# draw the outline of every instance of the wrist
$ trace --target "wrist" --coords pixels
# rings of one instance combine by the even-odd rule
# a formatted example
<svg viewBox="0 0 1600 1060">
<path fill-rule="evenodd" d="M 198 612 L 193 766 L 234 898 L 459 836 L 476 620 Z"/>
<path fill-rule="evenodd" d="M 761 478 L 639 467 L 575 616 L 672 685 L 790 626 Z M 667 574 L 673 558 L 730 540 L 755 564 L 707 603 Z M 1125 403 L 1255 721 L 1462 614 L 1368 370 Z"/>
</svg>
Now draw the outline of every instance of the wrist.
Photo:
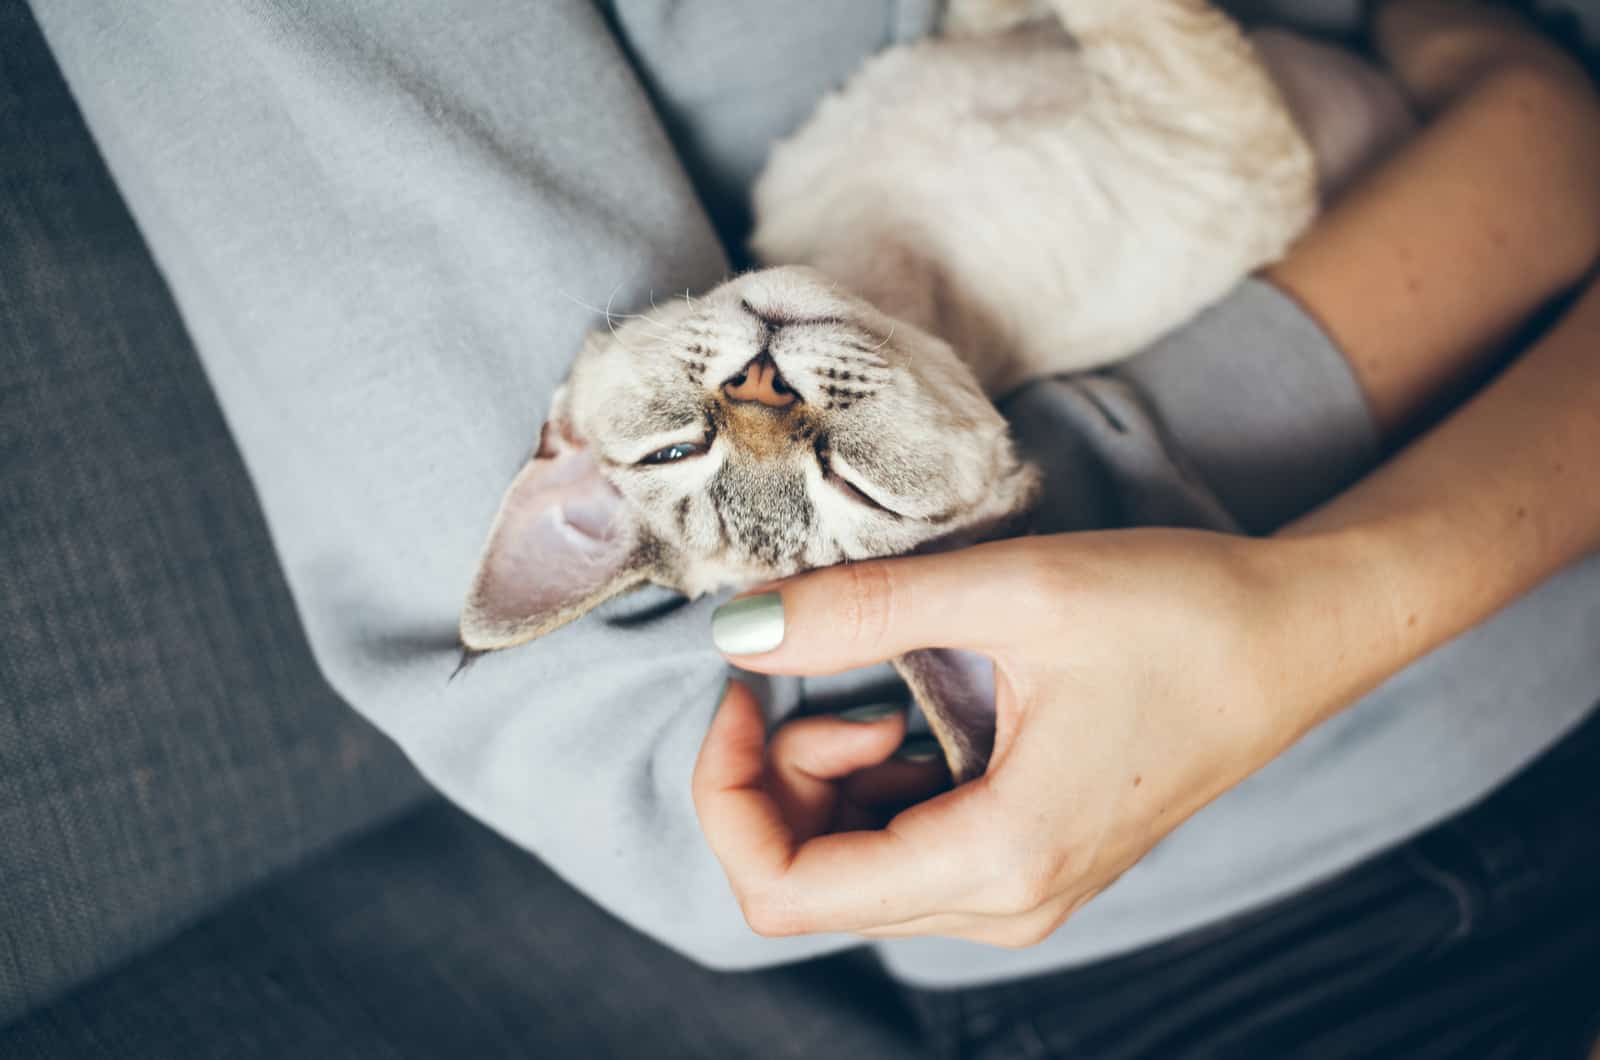
<svg viewBox="0 0 1600 1060">
<path fill-rule="evenodd" d="M 1427 650 L 1420 617 L 1407 607 L 1409 567 L 1401 550 L 1377 528 L 1359 524 L 1335 529 L 1270 538 L 1262 542 L 1262 569 L 1271 586 L 1266 598 L 1273 602 L 1264 616 L 1265 667 L 1276 688 L 1276 706 L 1289 743 L 1360 698 Z"/>
</svg>

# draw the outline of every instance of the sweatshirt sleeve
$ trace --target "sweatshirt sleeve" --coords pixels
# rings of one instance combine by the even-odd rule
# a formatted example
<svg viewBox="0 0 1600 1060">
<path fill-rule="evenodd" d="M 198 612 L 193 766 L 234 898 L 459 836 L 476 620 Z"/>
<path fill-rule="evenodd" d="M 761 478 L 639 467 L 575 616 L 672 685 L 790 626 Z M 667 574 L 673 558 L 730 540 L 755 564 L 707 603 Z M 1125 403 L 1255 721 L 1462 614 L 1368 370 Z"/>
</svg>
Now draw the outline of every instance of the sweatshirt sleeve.
<svg viewBox="0 0 1600 1060">
<path fill-rule="evenodd" d="M 688 790 L 693 761 L 727 675 L 707 636 L 708 603 L 672 607 L 664 594 L 640 593 L 525 648 L 484 659 L 454 682 L 456 616 L 499 497 L 533 444 L 550 398 L 599 307 L 635 308 L 656 294 L 712 284 L 727 268 L 722 250 L 646 97 L 595 5 L 581 0 L 483 0 L 469 7 L 276 0 L 68 0 L 34 5 L 37 18 L 182 312 L 251 475 L 316 658 L 336 690 L 394 740 L 441 791 L 634 927 L 709 965 L 734 969 L 796 959 L 849 945 L 842 936 L 766 941 L 749 932 L 697 825 Z"/>
</svg>

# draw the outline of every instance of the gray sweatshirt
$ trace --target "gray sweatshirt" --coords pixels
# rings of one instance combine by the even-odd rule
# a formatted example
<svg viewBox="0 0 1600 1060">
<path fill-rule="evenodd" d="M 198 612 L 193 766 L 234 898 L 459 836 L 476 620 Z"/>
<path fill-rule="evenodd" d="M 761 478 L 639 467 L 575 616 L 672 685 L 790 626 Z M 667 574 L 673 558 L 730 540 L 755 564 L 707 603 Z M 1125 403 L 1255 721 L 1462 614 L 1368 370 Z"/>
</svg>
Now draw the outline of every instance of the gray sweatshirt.
<svg viewBox="0 0 1600 1060">
<path fill-rule="evenodd" d="M 518 467 L 597 305 L 633 308 L 658 295 L 708 287 L 729 267 L 720 237 L 741 225 L 741 193 L 769 146 L 872 50 L 928 30 L 932 0 L 707 0 L 596 5 L 578 0 L 485 0 L 468 6 L 191 0 L 59 0 L 34 10 L 185 317 L 255 483 L 312 646 L 329 680 L 447 795 L 632 925 L 708 965 L 737 968 L 787 961 L 855 943 L 845 936 L 766 941 L 748 931 L 694 820 L 688 775 L 727 672 L 707 637 L 710 600 L 656 613 L 664 594 L 646 590 L 523 649 L 486 660 L 451 684 L 457 612 L 498 497 Z M 1413 667 L 1197 816 L 1044 944 L 1020 953 L 930 939 L 882 945 L 889 967 L 912 982 L 955 985 L 1062 967 L 1137 947 L 1285 895 L 1408 836 L 1483 795 L 1580 719 L 1600 691 L 1600 559 L 1589 560 Z M 1047 466 L 1056 528 L 1148 522 L 1262 530 L 1336 490 L 1376 459 L 1372 429 L 1338 353 L 1285 299 L 1256 283 L 1112 377 L 1036 384 L 1007 406 L 1025 446 Z M 777 683 L 768 689 L 772 714 L 876 697 L 880 674 Z"/>
</svg>

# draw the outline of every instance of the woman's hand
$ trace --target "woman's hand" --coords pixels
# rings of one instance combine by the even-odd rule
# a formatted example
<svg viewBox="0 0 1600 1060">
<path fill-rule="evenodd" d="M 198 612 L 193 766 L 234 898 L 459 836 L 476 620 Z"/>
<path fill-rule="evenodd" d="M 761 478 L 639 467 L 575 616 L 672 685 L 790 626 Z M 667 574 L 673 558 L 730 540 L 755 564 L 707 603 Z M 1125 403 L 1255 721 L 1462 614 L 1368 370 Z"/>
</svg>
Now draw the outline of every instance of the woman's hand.
<svg viewBox="0 0 1600 1060">
<path fill-rule="evenodd" d="M 706 739 L 693 783 L 703 827 L 754 927 L 764 933 L 946 934 L 1017 946 L 1039 940 L 1188 817 L 1318 722 L 1412 660 L 1479 621 L 1600 544 L 1600 497 L 1593 471 L 1600 433 L 1600 283 L 1591 282 L 1560 323 L 1466 405 L 1357 486 L 1269 541 L 1150 529 L 1007 541 L 950 554 L 860 564 L 813 573 L 782 584 L 782 645 L 733 660 L 752 671 L 822 673 L 880 661 L 919 647 L 973 648 L 995 660 L 998 682 L 997 746 L 985 777 L 897 814 L 882 830 L 838 831 L 864 823 L 872 793 L 898 787 L 880 766 L 903 732 L 897 719 L 856 727 L 823 719 L 782 727 L 769 747 L 754 700 L 735 684 Z M 1269 275 L 1331 332 L 1387 431 L 1408 430 L 1429 398 L 1468 370 L 1529 312 L 1591 270 L 1600 244 L 1599 111 L 1590 85 L 1536 36 L 1477 32 L 1475 6 L 1419 1 L 1393 7 L 1379 34 L 1383 51 L 1414 97 L 1442 113 L 1417 140 L 1343 198 Z"/>
<path fill-rule="evenodd" d="M 735 684 L 707 736 L 694 777 L 694 794 L 702 825 L 754 929 L 768 935 L 847 930 L 869 935 L 942 934 L 1013 946 L 1039 941 L 1195 811 L 1257 769 L 1310 728 L 1414 659 L 1487 617 L 1570 562 L 1600 548 L 1600 491 L 1592 488 L 1592 454 L 1600 451 L 1600 287 L 1598 282 L 1538 342 L 1461 410 L 1346 493 L 1267 540 L 1167 530 L 1133 530 L 1004 541 L 941 555 L 870 562 L 816 572 L 780 585 L 781 618 L 745 640 L 737 665 L 768 673 L 819 673 L 866 665 L 922 647 L 966 648 L 995 660 L 998 739 L 985 777 L 897 814 L 882 830 L 842 831 L 885 778 L 879 769 L 841 785 L 840 779 L 882 760 L 900 738 L 897 720 L 848 731 L 821 720 L 766 744 L 761 716 L 747 691 Z"/>
<path fill-rule="evenodd" d="M 754 930 L 769 936 L 843 930 L 870 936 L 938 934 L 1009 946 L 1037 943 L 1134 863 L 1177 825 L 1271 759 L 1314 723 L 1381 676 L 1391 614 L 1374 570 L 1320 537 L 1262 541 L 1199 532 L 1139 530 L 1010 540 L 943 555 L 863 563 L 814 573 L 780 584 L 782 643 L 772 651 L 731 657 L 741 668 L 770 673 L 825 673 L 875 663 L 920 647 L 953 647 L 983 652 L 995 661 L 998 732 L 989 771 L 982 778 L 897 814 L 880 830 L 838 831 L 867 825 L 874 800 L 907 796 L 928 778 L 891 757 L 904 732 L 898 716 L 864 724 L 814 717 L 782 726 L 768 744 L 758 706 L 744 686 L 733 684 L 706 739 L 693 789 L 703 828 Z M 1365 598 L 1358 610 L 1340 602 Z"/>
</svg>

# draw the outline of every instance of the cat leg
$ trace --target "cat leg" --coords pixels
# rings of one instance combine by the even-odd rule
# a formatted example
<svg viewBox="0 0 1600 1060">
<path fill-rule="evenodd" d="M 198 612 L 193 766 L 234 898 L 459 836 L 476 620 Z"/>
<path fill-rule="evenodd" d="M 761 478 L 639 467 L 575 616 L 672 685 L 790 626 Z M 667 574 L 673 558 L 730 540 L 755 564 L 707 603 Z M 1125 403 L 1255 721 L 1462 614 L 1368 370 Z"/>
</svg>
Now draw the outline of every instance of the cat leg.
<svg viewBox="0 0 1600 1060">
<path fill-rule="evenodd" d="M 1234 38 L 1243 39 L 1243 34 L 1234 20 L 1209 0 L 1047 0 L 1046 6 L 1075 38 L 1085 43 L 1103 38 L 1110 34 L 1159 40 L 1171 37 L 1174 32 L 1215 41 L 1219 28 L 1226 27 Z M 994 6 L 1003 0 L 988 0 L 987 4 L 967 0 L 977 6 Z M 951 7 L 961 6 L 960 0 L 955 0 Z"/>
<path fill-rule="evenodd" d="M 1309 159 L 1309 150 L 1276 83 L 1238 23 L 1207 0 L 1052 0 L 1051 7 L 1080 47 L 1083 61 L 1095 74 L 1097 83 L 1132 120 L 1147 121 L 1185 137 L 1194 146 L 1209 144 L 1231 153 L 1246 151 L 1277 160 L 1298 153 Z"/>
<path fill-rule="evenodd" d="M 942 24 L 942 33 L 953 36 L 962 35 L 970 36 L 989 35 L 1007 32 L 1021 25 L 1052 16 L 1051 5 L 1045 0 L 948 0 Z"/>
<path fill-rule="evenodd" d="M 1053 9 L 1079 46 L 1082 61 L 1092 74 L 1097 111 L 1109 128 L 1144 137 L 1140 156 L 1173 158 L 1177 193 L 1185 182 L 1205 182 L 1213 187 L 1230 185 L 1245 195 L 1257 239 L 1247 257 L 1249 269 L 1271 262 L 1314 219 L 1319 203 L 1317 161 L 1311 144 L 1258 51 L 1236 21 L 1207 0 L 1052 0 Z M 1212 210 L 1224 203 L 1201 194 L 1195 201 Z"/>
<path fill-rule="evenodd" d="M 954 35 L 997 34 L 1053 15 L 1079 43 L 1086 64 L 1099 72 L 1129 98 L 1164 103 L 1245 97 L 1271 91 L 1271 80 L 1238 24 L 1208 0 L 948 0 L 943 21 L 943 32 Z"/>
</svg>

